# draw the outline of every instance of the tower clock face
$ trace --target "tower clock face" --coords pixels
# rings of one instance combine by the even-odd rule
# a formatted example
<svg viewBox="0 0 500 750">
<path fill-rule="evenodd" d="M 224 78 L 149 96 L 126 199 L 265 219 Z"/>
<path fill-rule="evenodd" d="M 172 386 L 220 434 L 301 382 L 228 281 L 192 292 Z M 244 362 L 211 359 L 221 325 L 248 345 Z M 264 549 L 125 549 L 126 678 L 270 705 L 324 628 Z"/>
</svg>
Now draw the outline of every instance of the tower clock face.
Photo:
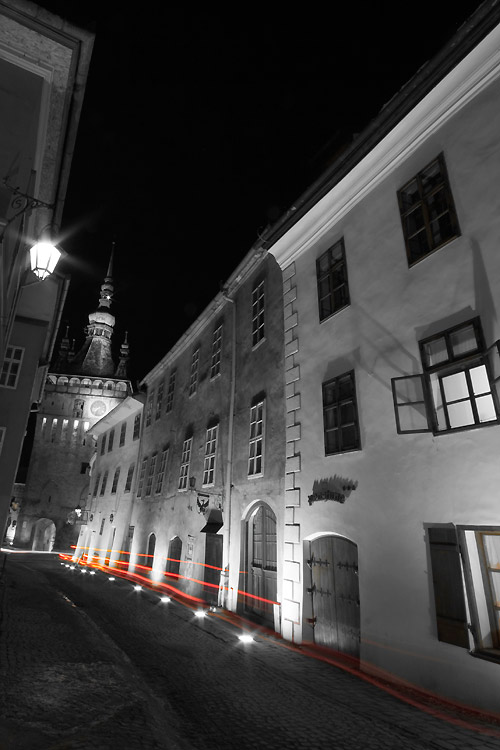
<svg viewBox="0 0 500 750">
<path fill-rule="evenodd" d="M 100 417 L 104 415 L 106 411 L 106 406 L 104 402 L 98 400 L 93 402 L 90 408 L 92 414 L 96 416 Z"/>
</svg>

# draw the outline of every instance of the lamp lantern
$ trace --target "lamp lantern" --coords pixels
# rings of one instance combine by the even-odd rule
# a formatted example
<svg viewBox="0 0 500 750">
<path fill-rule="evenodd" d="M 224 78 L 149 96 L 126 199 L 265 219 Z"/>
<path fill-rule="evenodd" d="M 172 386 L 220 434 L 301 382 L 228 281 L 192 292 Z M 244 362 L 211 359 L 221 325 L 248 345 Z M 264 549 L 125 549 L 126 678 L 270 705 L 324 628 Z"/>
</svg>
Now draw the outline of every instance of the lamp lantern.
<svg viewBox="0 0 500 750">
<path fill-rule="evenodd" d="M 61 251 L 50 242 L 46 241 L 39 241 L 30 249 L 31 269 L 40 280 L 47 278 L 53 272 L 58 261 L 61 255 Z"/>
</svg>

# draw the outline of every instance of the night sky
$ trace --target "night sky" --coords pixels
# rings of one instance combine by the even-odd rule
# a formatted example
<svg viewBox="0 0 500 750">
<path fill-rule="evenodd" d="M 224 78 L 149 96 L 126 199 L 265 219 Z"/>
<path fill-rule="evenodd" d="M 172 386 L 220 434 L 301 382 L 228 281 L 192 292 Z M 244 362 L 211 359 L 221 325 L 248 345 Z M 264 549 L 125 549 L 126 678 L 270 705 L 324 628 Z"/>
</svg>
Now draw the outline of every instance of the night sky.
<svg viewBox="0 0 500 750">
<path fill-rule="evenodd" d="M 83 0 L 79 2 L 40 0 L 40 5 L 96 32 L 96 36 L 65 206 L 60 245 L 71 255 L 61 268 L 72 277 L 64 318 L 78 347 L 83 341 L 88 312 L 95 310 L 113 239 L 115 243 L 115 347 L 119 346 L 125 330 L 129 330 L 134 384 L 152 368 L 204 309 L 263 230 L 278 219 L 324 169 L 339 150 L 353 139 L 426 61 L 433 57 L 479 5 L 479 1 L 331 3 L 327 16 L 324 5 L 312 4 L 299 12 L 290 5 L 208 5 L 182 8 L 161 1 L 127 5 L 116 0 Z"/>
</svg>

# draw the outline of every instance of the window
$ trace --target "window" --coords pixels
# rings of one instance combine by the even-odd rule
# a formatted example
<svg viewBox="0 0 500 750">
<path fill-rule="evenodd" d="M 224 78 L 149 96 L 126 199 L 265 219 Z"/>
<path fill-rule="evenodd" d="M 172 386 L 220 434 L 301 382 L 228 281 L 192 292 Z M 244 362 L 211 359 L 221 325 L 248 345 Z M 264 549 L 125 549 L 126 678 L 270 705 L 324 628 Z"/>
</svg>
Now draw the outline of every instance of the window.
<svg viewBox="0 0 500 750">
<path fill-rule="evenodd" d="M 61 438 L 61 442 L 65 442 L 67 440 L 68 428 L 69 420 L 67 419 L 63 419 L 62 421 Z"/>
<path fill-rule="evenodd" d="M 84 400 L 78 399 L 76 399 L 73 404 L 73 412 L 72 416 L 76 418 L 82 418 L 83 416 L 84 404 Z"/>
<path fill-rule="evenodd" d="M 350 304 L 347 277 L 347 269 L 345 255 L 344 240 L 340 239 L 316 260 L 316 268 L 318 293 L 319 315 L 320 321 L 324 320 Z"/>
<path fill-rule="evenodd" d="M 211 366 L 211 370 L 210 377 L 213 378 L 217 376 L 220 372 L 221 357 L 222 343 L 222 325 L 221 325 L 215 329 L 213 335 L 212 353 Z"/>
<path fill-rule="evenodd" d="M 116 494 L 120 473 L 120 467 L 117 467 L 113 479 L 111 491 L 111 494 Z"/>
<path fill-rule="evenodd" d="M 264 280 L 254 286 L 252 293 L 252 346 L 256 346 L 263 339 L 265 334 L 264 327 L 265 298 L 264 295 Z"/>
<path fill-rule="evenodd" d="M 58 422 L 57 418 L 55 418 L 52 420 L 51 431 L 51 442 L 54 442 L 55 440 L 56 435 L 57 423 Z"/>
<path fill-rule="evenodd" d="M 250 410 L 250 430 L 249 449 L 248 476 L 257 476 L 263 474 L 263 433 L 264 411 L 264 401 L 262 400 L 253 405 Z"/>
<path fill-rule="evenodd" d="M 331 455 L 353 450 L 360 449 L 360 439 L 356 400 L 354 371 L 350 371 L 324 383 L 322 387 L 323 407 L 323 416 L 325 455 Z"/>
<path fill-rule="evenodd" d="M 80 424 L 80 420 L 75 419 L 74 421 L 73 419 L 72 439 L 73 442 L 76 442 L 78 435 L 78 429 Z"/>
<path fill-rule="evenodd" d="M 140 424 L 141 418 L 140 414 L 139 414 L 135 416 L 134 421 L 133 436 L 133 440 L 135 440 L 139 438 L 140 434 Z"/>
<path fill-rule="evenodd" d="M 443 155 L 441 154 L 420 172 L 398 192 L 399 206 L 409 266 L 413 264 L 460 234 L 459 228 L 452 195 L 450 189 Z"/>
<path fill-rule="evenodd" d="M 215 425 L 207 429 L 204 463 L 203 482 L 203 486 L 213 485 L 215 476 L 215 467 L 217 443 L 218 425 Z"/>
<path fill-rule="evenodd" d="M 177 371 L 173 370 L 170 375 L 167 396 L 166 413 L 170 413 L 172 411 L 173 405 L 176 377 L 176 372 Z"/>
<path fill-rule="evenodd" d="M 89 462 L 81 462 L 80 474 L 87 474 L 90 466 Z"/>
<path fill-rule="evenodd" d="M 192 356 L 190 373 L 189 392 L 189 396 L 193 395 L 197 392 L 198 377 L 199 355 L 199 348 L 193 352 Z"/>
<path fill-rule="evenodd" d="M 147 462 L 147 457 L 142 460 L 137 490 L 137 497 L 141 497 L 143 489 L 146 472 Z"/>
<path fill-rule="evenodd" d="M 101 456 L 104 455 L 105 451 L 106 441 L 106 433 L 102 435 L 101 442 L 101 447 L 100 454 Z"/>
<path fill-rule="evenodd" d="M 45 417 L 42 418 L 41 431 L 41 435 L 42 441 L 45 437 L 45 435 L 47 427 L 47 418 Z"/>
<path fill-rule="evenodd" d="M 132 463 L 129 467 L 126 480 L 124 491 L 126 493 L 130 492 L 131 488 L 133 475 L 134 473 L 135 463 Z"/>
<path fill-rule="evenodd" d="M 24 349 L 20 347 L 8 346 L 6 352 L 1 374 L 0 375 L 0 386 L 13 389 L 17 387 L 18 378 L 23 357 Z"/>
<path fill-rule="evenodd" d="M 99 472 L 96 477 L 93 490 L 93 494 L 92 495 L 94 499 L 97 495 L 98 488 L 100 481 L 101 478 L 101 474 Z"/>
<path fill-rule="evenodd" d="M 105 522 L 105 518 L 104 517 L 101 521 L 101 524 L 99 534 L 100 535 L 102 536 Z"/>
<path fill-rule="evenodd" d="M 151 425 L 152 417 L 153 400 L 154 394 L 150 393 L 147 400 L 146 413 L 146 427 L 149 427 Z"/>
<path fill-rule="evenodd" d="M 163 484 L 166 466 L 168 455 L 169 449 L 167 448 L 162 452 L 160 461 L 155 490 L 155 494 L 161 493 Z"/>
<path fill-rule="evenodd" d="M 115 431 L 116 430 L 112 429 L 109 434 L 108 443 L 108 452 L 111 452 L 113 448 L 114 438 Z"/>
<path fill-rule="evenodd" d="M 164 382 L 162 381 L 158 386 L 157 392 L 156 405 L 156 410 L 155 419 L 157 420 L 160 418 L 161 414 L 163 398 Z"/>
<path fill-rule="evenodd" d="M 6 429 L 5 427 L 0 427 L 0 455 L 1 455 L 3 444 L 5 439 Z"/>
<path fill-rule="evenodd" d="M 448 525 L 430 526 L 426 529 L 431 564 L 436 632 L 438 640 L 470 650 L 492 660 L 500 662 L 500 527 L 472 527 Z"/>
<path fill-rule="evenodd" d="M 192 443 L 192 436 L 184 440 L 183 444 L 180 470 L 178 488 L 180 490 L 186 490 L 188 485 L 188 480 L 190 460 L 191 451 Z"/>
<path fill-rule="evenodd" d="M 121 447 L 125 444 L 126 432 L 127 423 L 123 422 L 121 426 L 120 432 L 119 447 Z"/>
<path fill-rule="evenodd" d="M 432 430 L 434 434 L 459 429 L 467 429 L 498 421 L 498 396 L 496 390 L 500 377 L 500 350 L 498 340 L 489 349 L 485 347 L 479 318 L 474 318 L 421 341 L 419 345 L 424 374 L 392 378 L 393 396 L 398 433 L 425 432 Z"/>
<path fill-rule="evenodd" d="M 149 497 L 151 495 L 155 470 L 156 462 L 157 458 L 156 454 L 151 457 L 149 466 L 149 470 L 147 480 L 145 496 Z"/>
<path fill-rule="evenodd" d="M 100 490 L 100 496 L 102 496 L 105 494 L 108 476 L 108 472 L 107 469 L 104 473 Z"/>
</svg>

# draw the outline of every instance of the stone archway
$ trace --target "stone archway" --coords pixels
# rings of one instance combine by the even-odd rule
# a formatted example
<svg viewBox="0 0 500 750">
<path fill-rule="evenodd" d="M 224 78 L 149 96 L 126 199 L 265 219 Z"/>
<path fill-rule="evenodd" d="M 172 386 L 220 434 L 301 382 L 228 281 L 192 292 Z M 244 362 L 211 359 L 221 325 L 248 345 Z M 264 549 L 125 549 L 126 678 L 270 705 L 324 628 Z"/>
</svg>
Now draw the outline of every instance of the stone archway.
<svg viewBox="0 0 500 750">
<path fill-rule="evenodd" d="M 37 551 L 52 551 L 54 544 L 56 533 L 56 527 L 53 521 L 47 518 L 40 518 L 34 526 L 34 532 L 33 537 L 32 550 Z"/>
</svg>

